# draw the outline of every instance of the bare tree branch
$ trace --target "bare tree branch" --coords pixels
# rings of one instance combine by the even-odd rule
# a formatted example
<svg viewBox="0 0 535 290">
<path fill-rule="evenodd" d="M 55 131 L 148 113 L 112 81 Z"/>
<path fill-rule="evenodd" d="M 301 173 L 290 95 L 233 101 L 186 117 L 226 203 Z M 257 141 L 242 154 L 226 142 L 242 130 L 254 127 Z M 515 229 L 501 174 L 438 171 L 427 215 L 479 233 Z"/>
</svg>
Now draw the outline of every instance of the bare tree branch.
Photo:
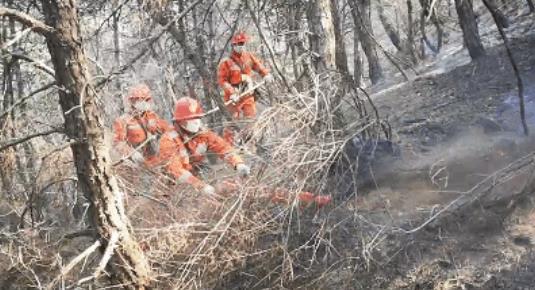
<svg viewBox="0 0 535 290">
<path fill-rule="evenodd" d="M 11 54 L 14 58 L 24 60 L 30 63 L 36 67 L 37 68 L 45 72 L 53 77 L 55 76 L 55 71 L 51 68 L 47 66 L 43 63 L 28 56 L 23 54 L 10 52 L 9 54 Z"/>
<path fill-rule="evenodd" d="M 112 12 L 107 18 L 103 20 L 99 26 L 89 38 L 93 38 L 94 37 L 101 32 L 102 29 L 105 24 L 105 23 L 109 22 L 109 20 L 117 15 L 125 4 L 126 4 L 131 0 L 124 0 L 116 6 Z"/>
<path fill-rule="evenodd" d="M 47 289 L 53 289 L 56 283 L 69 272 L 79 263 L 100 247 L 101 243 L 98 239 L 89 247 L 79 255 L 73 259 L 62 269 L 60 273 L 46 288 Z"/>
<path fill-rule="evenodd" d="M 113 231 L 108 241 L 108 244 L 105 250 L 102 258 L 98 266 L 94 272 L 93 275 L 89 276 L 78 281 L 78 285 L 85 283 L 94 279 L 97 279 L 105 268 L 112 256 L 113 256 L 114 250 L 120 237 L 118 232 L 117 231 Z"/>
<path fill-rule="evenodd" d="M 43 132 L 34 133 L 24 137 L 15 139 L 7 142 L 3 143 L 0 144 L 0 152 L 6 149 L 17 145 L 37 137 L 49 135 L 55 133 L 59 133 L 63 132 L 63 129 L 57 127 Z"/>
<path fill-rule="evenodd" d="M 255 25 L 262 40 L 266 46 L 268 50 L 271 59 L 274 67 L 279 75 L 283 81 L 283 82 L 289 91 L 291 91 L 291 87 L 289 83 L 277 65 L 274 54 L 273 50 L 270 45 L 269 45 L 263 32 L 260 26 L 260 24 L 257 18 L 248 1 L 246 0 L 245 2 L 246 6 L 250 13 L 250 15 Z"/>
<path fill-rule="evenodd" d="M 54 29 L 43 22 L 34 18 L 31 16 L 22 12 L 12 9 L 4 7 L 0 7 L 0 16 L 5 16 L 13 19 L 29 27 L 34 31 L 45 36 L 46 36 L 54 32 Z"/>
<path fill-rule="evenodd" d="M 175 23 L 187 15 L 188 12 L 190 11 L 196 6 L 204 0 L 197 0 L 188 7 L 181 13 L 168 22 L 158 34 L 150 38 L 148 42 L 144 48 L 136 55 L 125 64 L 118 69 L 112 72 L 107 76 L 103 79 L 97 83 L 95 87 L 98 88 L 107 83 L 116 75 L 119 75 L 123 73 L 132 66 L 147 53 L 155 42 L 168 30 L 173 27 Z"/>
<path fill-rule="evenodd" d="M 0 113 L 0 119 L 1 119 L 8 114 L 14 109 L 18 106 L 19 106 L 25 103 L 28 99 L 41 92 L 45 91 L 50 88 L 54 86 L 56 83 L 54 82 L 50 82 L 44 86 L 32 92 L 28 95 L 22 98 L 5 110 L 4 112 Z"/>
<path fill-rule="evenodd" d="M 5 49 L 14 44 L 23 37 L 30 31 L 31 31 L 31 28 L 26 28 L 26 29 L 20 32 L 7 42 L 4 44 L 0 46 L 0 49 Z"/>
</svg>

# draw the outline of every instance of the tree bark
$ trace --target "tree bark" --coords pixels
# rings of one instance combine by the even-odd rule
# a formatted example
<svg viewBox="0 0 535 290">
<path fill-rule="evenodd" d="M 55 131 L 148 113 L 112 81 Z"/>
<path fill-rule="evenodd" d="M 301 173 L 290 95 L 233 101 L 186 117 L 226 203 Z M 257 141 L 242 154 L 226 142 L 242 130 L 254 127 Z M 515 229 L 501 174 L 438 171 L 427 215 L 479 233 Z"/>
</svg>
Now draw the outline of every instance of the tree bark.
<svg viewBox="0 0 535 290">
<path fill-rule="evenodd" d="M 309 36 L 310 50 L 314 53 L 312 63 L 317 73 L 321 73 L 330 70 L 336 70 L 336 46 L 335 35 L 332 16 L 332 10 L 330 0 L 315 0 L 310 2 L 307 12 L 307 19 L 311 33 Z"/>
<path fill-rule="evenodd" d="M 285 35 L 286 41 L 289 47 L 291 54 L 294 79 L 297 80 L 299 79 L 301 74 L 301 70 L 298 64 L 298 54 L 303 53 L 298 48 L 299 35 L 298 32 L 300 30 L 299 23 L 299 19 L 301 19 L 297 17 L 301 15 L 300 10 L 300 6 L 295 3 L 296 2 L 292 2 L 287 5 L 287 15 L 289 31 L 293 31 L 295 33 L 289 33 Z"/>
<path fill-rule="evenodd" d="M 485 55 L 485 51 L 481 41 L 475 16 L 473 9 L 472 0 L 455 0 L 456 8 L 459 20 L 460 25 L 463 32 L 463 36 L 464 42 L 468 50 L 472 60 L 474 60 Z"/>
<path fill-rule="evenodd" d="M 196 14 L 204 12 L 201 10 L 196 8 L 200 6 L 195 6 L 192 11 L 192 17 L 194 38 L 195 48 L 196 53 L 200 55 L 204 63 L 204 66 L 208 68 L 210 71 L 215 72 L 216 70 L 215 66 L 213 65 L 213 61 L 208 53 L 207 40 L 204 36 L 199 26 L 201 25 L 198 20 L 199 17 L 204 17 L 201 15 L 199 16 Z M 206 97 L 200 100 L 205 110 L 212 110 L 212 104 L 211 100 L 214 99 L 209 97 L 211 93 L 210 85 L 206 83 L 203 87 L 203 92 Z M 211 114 L 208 118 L 210 118 L 210 123 L 216 123 L 215 115 Z M 181 29 L 185 31 L 187 29 L 182 26 Z M 183 11 L 185 7 L 181 6 L 181 11 Z M 185 25 L 181 21 L 179 25 Z M 217 90 L 213 91 L 217 96 Z M 182 1 L 180 1 L 180 2 L 182 6 Z"/>
<path fill-rule="evenodd" d="M 114 12 L 112 21 L 113 35 L 113 39 L 114 49 L 113 53 L 114 59 L 114 64 L 117 68 L 121 67 L 121 56 L 120 33 L 119 21 L 120 17 L 120 11 L 116 11 L 118 3 L 118 0 L 114 0 L 112 5 Z M 119 92 L 122 88 L 121 87 L 121 83 L 119 78 L 116 78 L 114 82 L 115 89 Z M 121 108 L 124 106 L 120 106 Z"/>
<path fill-rule="evenodd" d="M 331 4 L 332 17 L 333 21 L 334 28 L 335 46 L 336 50 L 335 61 L 337 70 L 343 75 L 344 79 L 348 83 L 352 81 L 351 76 L 349 72 L 347 58 L 345 42 L 344 43 L 343 26 L 340 17 L 341 12 L 339 11 L 338 2 L 337 0 L 330 0 Z"/>
<path fill-rule="evenodd" d="M 438 17 L 436 13 L 436 9 L 430 5 L 436 4 L 434 6 L 438 5 L 435 1 L 429 0 L 418 0 L 421 6 L 420 21 L 420 28 L 422 40 L 422 58 L 425 57 L 424 48 L 425 48 L 424 44 L 428 46 L 432 50 L 434 54 L 438 54 L 442 46 L 443 31 L 441 22 Z M 426 34 L 426 23 L 428 19 L 431 19 L 436 30 L 437 36 L 437 45 L 435 46 L 431 43 Z"/>
<path fill-rule="evenodd" d="M 300 56 L 306 54 L 307 50 L 304 43 L 305 42 L 301 32 L 303 31 L 302 27 L 301 20 L 306 9 L 306 6 L 302 5 L 299 1 L 291 1 L 288 6 L 288 20 L 289 30 L 294 33 L 290 34 L 287 34 L 288 41 L 292 54 L 292 60 L 295 79 L 296 83 L 294 85 L 302 88 L 302 85 L 310 81 L 313 73 L 313 68 L 311 63 L 308 58 L 300 59 Z"/>
<path fill-rule="evenodd" d="M 407 41 L 408 51 L 411 58 L 412 64 L 416 64 L 418 61 L 414 36 L 414 28 L 413 11 L 413 7 L 412 0 L 407 0 L 406 2 L 407 8 L 408 26 Z"/>
<path fill-rule="evenodd" d="M 360 53 L 360 49 L 359 32 L 357 28 L 355 27 L 353 31 L 354 36 L 353 43 L 353 77 L 354 83 L 356 87 L 361 87 L 362 71 L 362 61 Z"/>
<path fill-rule="evenodd" d="M 359 39 L 368 61 L 369 75 L 372 84 L 378 83 L 383 77 L 382 69 L 380 65 L 375 42 L 373 38 L 374 36 L 371 23 L 370 14 L 370 0 L 349 0 L 348 2 L 351 8 L 353 18 L 354 18 L 355 25 L 359 33 Z"/>
<path fill-rule="evenodd" d="M 0 171 L 1 191 L 7 193 L 12 191 L 16 169 L 16 157 L 15 148 L 9 148 L 0 154 Z M 8 55 L 5 55 L 2 60 L 3 67 L 2 74 L 2 84 L 1 91 L 3 95 L 3 101 L 1 104 L 2 111 L 6 110 L 12 106 L 14 102 L 13 77 L 13 67 L 16 60 Z M 0 115 L 0 139 L 4 140 L 8 140 L 13 137 L 13 130 L 14 110 L 2 117 Z M 10 19 L 2 19 L 0 23 L 2 23 L 0 43 L 5 43 L 10 35 L 14 34 L 12 30 L 8 30 L 8 27 L 13 27 L 14 23 L 13 19 L 9 18 Z M 7 3 L 3 2 L 8 5 L 12 3 Z"/>
<path fill-rule="evenodd" d="M 485 1 L 485 4 L 489 10 L 493 15 L 493 16 L 496 20 L 496 24 L 501 26 L 499 27 L 503 28 L 508 28 L 509 26 L 509 21 L 508 19 L 500 8 L 498 3 L 496 3 L 496 0 L 487 0 L 489 1 Z"/>
<path fill-rule="evenodd" d="M 55 70 L 56 83 L 66 89 L 59 91 L 60 103 L 64 115 L 65 125 L 65 132 L 69 138 L 80 141 L 71 145 L 80 189 L 91 202 L 93 207 L 92 221 L 106 247 L 106 241 L 116 231 L 119 235 L 119 239 L 114 256 L 108 265 L 113 277 L 128 288 L 135 289 L 144 289 L 149 283 L 149 276 L 150 268 L 140 248 L 134 239 L 129 228 L 129 221 L 124 212 L 123 200 L 111 168 L 108 150 L 105 145 L 101 112 L 96 103 L 96 94 L 87 67 L 87 60 L 83 49 L 78 17 L 74 1 L 70 0 L 42 0 L 42 6 L 45 18 L 46 24 L 54 28 L 55 32 L 48 35 L 47 44 Z"/>
<path fill-rule="evenodd" d="M 529 12 L 531 13 L 535 12 L 535 5 L 533 1 L 534 0 L 526 0 L 527 4 L 529 8 Z"/>
<path fill-rule="evenodd" d="M 206 96 L 210 98 L 217 103 L 220 110 L 228 120 L 232 119 L 225 106 L 223 100 L 220 96 L 218 86 L 215 79 L 216 73 L 211 73 L 208 69 L 208 67 L 201 54 L 198 53 L 197 48 L 192 47 L 187 40 L 186 30 L 183 24 L 179 24 L 169 26 L 169 32 L 173 38 L 182 48 L 186 59 L 190 61 L 196 69 L 202 79 L 204 92 Z M 163 26 L 167 26 L 171 20 L 168 15 L 174 15 L 169 9 L 169 7 L 164 8 L 154 9 L 149 5 L 145 5 L 146 10 L 156 22 Z M 200 3 L 198 1 L 194 3 Z"/>
<path fill-rule="evenodd" d="M 403 51 L 403 48 L 401 44 L 401 40 L 399 35 L 393 24 L 390 20 L 385 13 L 384 8 L 384 4 L 382 0 L 378 0 L 376 5 L 380 20 L 391 42 L 396 48 L 399 51 Z"/>
<path fill-rule="evenodd" d="M 506 51 L 517 80 L 518 92 L 520 111 L 520 115 L 521 123 L 523 127 L 524 133 L 527 137 L 529 134 L 529 129 L 526 120 L 525 111 L 524 88 L 523 82 L 520 73 L 517 63 L 513 56 L 512 49 L 509 44 L 509 41 L 502 27 L 499 23 L 500 19 L 500 15 L 496 11 L 493 6 L 492 0 L 483 0 L 484 4 L 491 14 L 494 20 L 500 34 L 503 40 Z"/>
<path fill-rule="evenodd" d="M 17 173 L 19 180 L 18 182 L 23 184 L 26 192 L 30 192 L 32 185 L 31 186 L 32 181 L 30 177 L 30 173 L 33 172 L 33 154 L 32 147 L 30 142 L 26 142 L 22 144 L 24 154 L 15 154 Z M 22 77 L 21 65 L 20 64 L 20 59 L 14 57 L 11 64 L 12 74 L 15 78 L 11 80 L 16 82 L 16 99 L 18 103 L 24 96 L 24 81 Z M 12 137 L 15 137 L 14 130 L 15 123 L 18 126 L 24 127 L 28 126 L 27 121 L 27 107 L 25 103 L 22 103 L 18 110 L 13 110 L 11 114 L 13 123 L 12 133 Z M 16 35 L 15 19 L 10 19 L 9 23 L 11 35 Z M 13 46 L 15 52 L 19 52 L 20 46 L 17 41 Z M 13 102 L 12 107 L 15 102 L 15 93 L 12 87 L 12 96 L 11 101 Z M 12 6 L 12 0 L 7 2 Z M 15 113 L 19 111 L 18 115 Z"/>
</svg>

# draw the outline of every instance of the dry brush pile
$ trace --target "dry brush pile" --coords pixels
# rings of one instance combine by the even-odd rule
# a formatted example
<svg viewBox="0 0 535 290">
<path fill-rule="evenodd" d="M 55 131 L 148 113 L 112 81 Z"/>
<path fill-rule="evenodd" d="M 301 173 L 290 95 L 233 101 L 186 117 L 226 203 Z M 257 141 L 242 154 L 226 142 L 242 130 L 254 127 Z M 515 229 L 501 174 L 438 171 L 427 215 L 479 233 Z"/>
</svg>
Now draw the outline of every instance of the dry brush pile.
<svg viewBox="0 0 535 290">
<path fill-rule="evenodd" d="M 252 153 L 254 145 L 248 146 L 244 153 L 245 157 L 253 167 L 253 176 L 247 179 L 239 179 L 226 169 L 215 169 L 210 178 L 211 184 L 231 183 L 234 189 L 217 201 L 211 200 L 174 183 L 170 178 L 158 171 L 136 167 L 126 162 L 115 165 L 129 218 L 133 221 L 133 230 L 152 267 L 154 286 L 181 289 L 196 289 L 210 287 L 226 288 L 237 283 L 251 287 L 273 287 L 277 285 L 290 285 L 310 275 L 319 264 L 329 265 L 341 257 L 331 243 L 330 228 L 336 220 L 329 215 L 333 208 L 342 208 L 340 203 L 318 210 L 313 206 L 305 207 L 294 198 L 298 192 L 307 191 L 335 196 L 338 194 L 332 167 L 344 152 L 344 146 L 356 136 L 371 138 L 384 138 L 385 122 L 373 114 L 373 109 L 364 92 L 355 92 L 343 89 L 337 76 L 327 74 L 318 77 L 307 90 L 279 94 L 279 98 L 262 112 L 254 124 L 257 153 Z M 39 208 L 45 208 L 49 213 L 46 217 L 46 226 L 29 226 L 34 217 L 33 208 L 19 207 L 15 211 L 30 211 L 22 218 L 27 229 L 3 232 L 2 259 L 6 276 L 3 280 L 4 285 L 32 286 L 38 288 L 59 286 L 69 288 L 82 284 L 109 285 L 110 281 L 106 273 L 98 272 L 105 253 L 99 254 L 91 237 L 95 233 L 85 229 L 84 219 L 87 214 L 87 207 L 66 203 L 61 194 L 55 194 L 57 207 L 53 208 L 54 200 L 46 199 Z M 61 175 L 50 179 L 76 183 L 68 179 L 73 174 L 50 169 L 72 159 L 62 148 L 49 153 L 56 158 L 43 171 Z M 271 203 L 274 194 L 281 194 L 288 198 L 286 203 Z M 72 186 L 64 188 L 74 200 L 79 197 Z M 342 117 L 350 114 L 353 121 L 345 126 Z M 39 188 L 43 191 L 52 186 L 43 181 Z M 338 108 L 332 109 L 334 99 L 339 99 Z"/>
<path fill-rule="evenodd" d="M 251 126 L 256 146 L 251 144 L 244 151 L 245 157 L 253 167 L 253 176 L 245 180 L 236 178 L 225 169 L 220 169 L 212 175 L 212 183 L 233 183 L 235 189 L 217 202 L 174 185 L 162 187 L 151 197 L 128 203 L 136 208 L 132 215 L 137 236 L 153 264 L 158 285 L 170 285 L 178 289 L 191 289 L 207 287 L 230 287 L 235 283 L 252 288 L 263 286 L 286 285 L 307 276 L 311 266 L 322 262 L 319 253 L 325 257 L 334 254 L 327 229 L 334 219 L 329 218 L 329 213 L 335 205 L 318 210 L 313 206 L 305 207 L 294 198 L 298 193 L 306 191 L 337 196 L 336 177 L 332 172 L 332 167 L 343 154 L 343 147 L 356 136 L 371 138 L 385 138 L 386 122 L 367 112 L 373 112 L 371 104 L 364 93 L 345 93 L 337 84 L 340 80 L 333 75 L 326 75 L 320 78 L 306 91 L 281 94 L 277 101 L 265 109 Z M 341 126 L 339 117 L 344 114 L 352 114 L 360 117 L 348 125 Z M 287 195 L 287 202 L 271 203 L 274 194 Z M 326 109 L 336 97 L 340 99 L 339 109 L 333 110 Z"/>
</svg>

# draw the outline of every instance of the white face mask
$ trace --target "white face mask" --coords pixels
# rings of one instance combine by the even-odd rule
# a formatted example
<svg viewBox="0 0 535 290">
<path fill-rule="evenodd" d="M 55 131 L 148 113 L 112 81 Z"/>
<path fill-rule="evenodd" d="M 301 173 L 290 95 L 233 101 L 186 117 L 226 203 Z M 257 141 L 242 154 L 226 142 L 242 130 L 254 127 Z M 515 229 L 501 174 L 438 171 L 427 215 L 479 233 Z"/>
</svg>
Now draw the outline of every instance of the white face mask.
<svg viewBox="0 0 535 290">
<path fill-rule="evenodd" d="M 199 132 L 202 126 L 202 122 L 201 119 L 191 119 L 193 120 L 188 120 L 181 124 L 181 127 L 187 131 L 191 133 L 195 133 Z"/>
<path fill-rule="evenodd" d="M 239 53 L 237 54 L 241 54 L 244 51 L 245 45 L 240 45 L 242 46 L 236 45 L 234 45 L 233 48 L 234 52 Z"/>
<path fill-rule="evenodd" d="M 152 103 L 147 101 L 139 101 L 135 103 L 134 102 L 134 106 L 133 104 L 135 110 L 143 112 L 148 111 L 150 111 L 152 108 Z"/>
</svg>

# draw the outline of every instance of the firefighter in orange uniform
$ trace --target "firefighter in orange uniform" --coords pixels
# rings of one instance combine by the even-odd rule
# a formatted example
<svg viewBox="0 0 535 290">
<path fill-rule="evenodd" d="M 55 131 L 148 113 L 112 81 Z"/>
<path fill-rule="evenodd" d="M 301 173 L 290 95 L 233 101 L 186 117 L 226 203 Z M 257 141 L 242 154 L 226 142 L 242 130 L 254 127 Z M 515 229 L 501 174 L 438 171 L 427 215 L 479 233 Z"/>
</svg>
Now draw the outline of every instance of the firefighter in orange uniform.
<svg viewBox="0 0 535 290">
<path fill-rule="evenodd" d="M 209 195 L 215 195 L 215 189 L 210 185 L 205 183 L 190 172 L 191 166 L 189 162 L 189 154 L 183 143 L 180 135 L 174 130 L 165 133 L 160 140 L 160 151 L 159 158 L 161 163 L 164 167 L 165 171 L 173 177 L 179 184 L 189 184 L 195 189 Z"/>
<path fill-rule="evenodd" d="M 149 88 L 145 85 L 138 85 L 133 88 L 127 98 L 130 108 L 130 112 L 118 118 L 114 123 L 114 144 L 123 156 L 129 156 L 136 164 L 144 164 L 151 168 L 160 167 L 180 183 L 189 184 L 197 190 L 210 195 L 215 193 L 214 188 L 192 175 L 188 169 L 189 165 L 189 158 L 188 153 L 180 138 L 172 126 L 152 111 L 152 98 Z M 151 181 L 142 179 L 144 190 L 149 190 Z M 151 136 L 154 140 L 148 141 Z M 134 149 L 140 146 L 139 151 Z"/>
<path fill-rule="evenodd" d="M 226 58 L 219 64 L 218 73 L 218 83 L 224 93 L 224 102 L 232 101 L 227 107 L 234 119 L 240 119 L 242 114 L 244 119 L 252 119 L 256 117 L 256 106 L 253 93 L 239 98 L 240 93 L 246 91 L 252 84 L 253 70 L 261 75 L 267 83 L 272 82 L 273 78 L 268 69 L 264 67 L 257 57 L 251 53 L 244 50 L 248 38 L 245 33 L 241 32 L 233 37 L 231 42 L 232 50 L 230 57 Z M 232 128 L 226 127 L 223 132 L 224 139 L 230 144 L 234 143 L 235 134 Z"/>
<path fill-rule="evenodd" d="M 187 97 L 183 97 L 178 100 L 176 104 L 174 115 L 175 128 L 182 140 L 189 155 L 189 163 L 192 164 L 186 168 L 197 174 L 198 165 L 204 164 L 207 153 L 214 153 L 236 170 L 240 176 L 244 177 L 250 175 L 250 168 L 246 165 L 241 157 L 237 154 L 232 146 L 214 132 L 203 126 L 201 119 L 204 116 L 202 108 L 197 100 Z"/>
<path fill-rule="evenodd" d="M 129 106 L 129 112 L 116 119 L 113 125 L 114 133 L 114 146 L 123 157 L 128 156 L 137 164 L 144 164 L 148 166 L 155 166 L 158 162 L 158 138 L 167 131 L 172 130 L 172 126 L 156 114 L 152 109 L 152 97 L 149 89 L 146 85 L 142 84 L 132 88 L 127 98 Z"/>
</svg>

